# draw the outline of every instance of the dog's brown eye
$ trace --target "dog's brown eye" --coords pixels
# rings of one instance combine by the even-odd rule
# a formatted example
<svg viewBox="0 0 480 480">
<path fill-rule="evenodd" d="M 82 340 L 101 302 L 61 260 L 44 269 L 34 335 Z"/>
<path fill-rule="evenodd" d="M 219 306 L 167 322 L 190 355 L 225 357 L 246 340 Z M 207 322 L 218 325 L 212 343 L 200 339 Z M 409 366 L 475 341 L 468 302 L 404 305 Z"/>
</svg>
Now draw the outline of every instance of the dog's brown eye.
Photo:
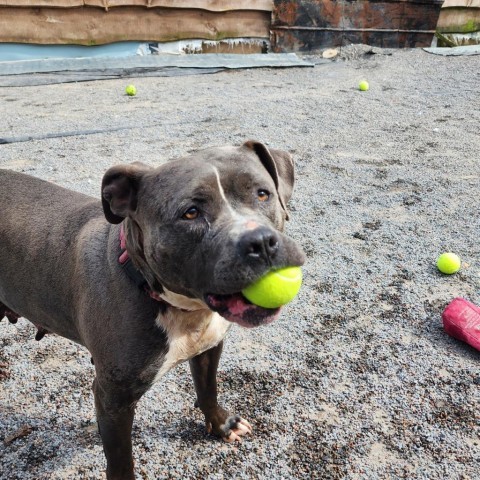
<svg viewBox="0 0 480 480">
<path fill-rule="evenodd" d="M 199 210 L 195 207 L 191 207 L 184 213 L 183 217 L 184 219 L 193 220 L 199 217 Z"/>
<path fill-rule="evenodd" d="M 270 196 L 270 194 L 268 191 L 264 190 L 259 190 L 258 193 L 258 199 L 262 202 L 264 202 L 268 200 Z"/>
</svg>

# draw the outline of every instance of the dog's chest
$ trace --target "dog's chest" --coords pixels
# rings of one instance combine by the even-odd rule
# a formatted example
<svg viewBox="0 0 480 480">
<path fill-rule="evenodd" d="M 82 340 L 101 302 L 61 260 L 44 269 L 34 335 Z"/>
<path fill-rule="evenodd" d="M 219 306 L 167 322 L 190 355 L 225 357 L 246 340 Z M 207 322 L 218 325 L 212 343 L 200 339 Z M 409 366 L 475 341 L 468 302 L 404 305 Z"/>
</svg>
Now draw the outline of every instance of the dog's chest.
<svg viewBox="0 0 480 480">
<path fill-rule="evenodd" d="M 156 321 L 159 326 L 166 332 L 168 340 L 168 351 L 164 358 L 163 364 L 157 374 L 154 381 L 158 381 L 162 377 L 171 369 L 178 364 L 191 358 L 217 345 L 222 341 L 232 324 L 216 313 L 204 310 L 197 312 L 183 312 L 176 309 L 170 309 L 164 314 L 159 316 Z"/>
</svg>

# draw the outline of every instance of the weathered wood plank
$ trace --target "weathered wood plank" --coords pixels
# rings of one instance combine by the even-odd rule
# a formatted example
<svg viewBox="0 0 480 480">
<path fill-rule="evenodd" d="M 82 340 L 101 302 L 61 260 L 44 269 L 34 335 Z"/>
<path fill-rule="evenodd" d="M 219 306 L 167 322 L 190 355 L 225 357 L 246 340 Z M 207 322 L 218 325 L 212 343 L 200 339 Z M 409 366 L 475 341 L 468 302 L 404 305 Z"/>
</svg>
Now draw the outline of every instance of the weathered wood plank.
<svg viewBox="0 0 480 480">
<path fill-rule="evenodd" d="M 470 33 L 480 31 L 480 8 L 472 8 L 468 9 L 462 8 L 442 8 L 438 22 L 437 27 L 438 30 L 443 33 Z"/>
<path fill-rule="evenodd" d="M 429 14 L 434 11 L 439 11 L 441 2 L 433 0 L 429 2 L 390 1 L 386 0 L 380 1 L 361 0 L 357 1 L 317 0 L 275 0 L 273 26 L 287 25 L 296 26 L 352 28 L 369 28 L 425 30 L 435 30 L 438 14 L 433 17 Z"/>
<path fill-rule="evenodd" d="M 73 9 L 47 8 L 0 8 L 0 42 L 36 43 L 41 44 L 68 44 L 95 45 L 123 41 L 157 41 L 161 42 L 195 38 L 199 39 L 214 40 L 243 37 L 269 38 L 270 13 L 263 11 L 244 11 L 212 12 L 201 10 L 196 10 L 131 7 L 116 8 L 108 11 L 91 7 Z"/>
<path fill-rule="evenodd" d="M 442 6 L 442 9 L 451 8 L 449 7 L 472 8 L 480 8 L 480 0 L 445 0 Z"/>
<path fill-rule="evenodd" d="M 366 0 L 351 1 L 347 0 L 275 0 L 274 5 L 271 42 L 274 51 L 307 51 L 351 43 L 365 43 L 371 45 L 391 48 L 425 46 L 430 44 L 434 33 L 442 0 L 414 0 L 410 1 Z"/>
<path fill-rule="evenodd" d="M 108 0 L 108 7 L 135 5 L 145 4 L 151 8 L 161 7 L 166 8 L 174 8 L 203 9 L 213 11 L 246 10 L 255 10 L 272 11 L 273 5 L 273 0 L 216 0 Z M 101 4 L 103 0 L 86 0 L 85 4 L 93 4 L 93 2 Z"/>
<path fill-rule="evenodd" d="M 243 0 L 239 1 L 233 0 L 0 0 L 0 6 L 19 7 L 27 7 L 38 8 L 42 7 L 53 8 L 75 8 L 83 6 L 94 6 L 108 9 L 116 7 L 137 6 L 141 6 L 151 8 L 175 8 L 198 9 L 213 11 L 246 10 L 254 10 L 271 11 L 273 7 L 273 0 Z"/>
<path fill-rule="evenodd" d="M 0 0 L 0 7 L 47 7 L 70 8 L 77 8 L 85 5 L 83 0 Z"/>
<path fill-rule="evenodd" d="M 377 31 L 331 31 L 326 30 L 322 31 L 286 31 L 274 30 L 270 39 L 272 47 L 272 51 L 277 53 L 284 52 L 312 52 L 336 46 L 361 43 L 382 48 L 414 48 L 427 46 L 431 45 L 434 32 L 425 33 L 404 31 L 405 32 L 375 30 Z"/>
</svg>

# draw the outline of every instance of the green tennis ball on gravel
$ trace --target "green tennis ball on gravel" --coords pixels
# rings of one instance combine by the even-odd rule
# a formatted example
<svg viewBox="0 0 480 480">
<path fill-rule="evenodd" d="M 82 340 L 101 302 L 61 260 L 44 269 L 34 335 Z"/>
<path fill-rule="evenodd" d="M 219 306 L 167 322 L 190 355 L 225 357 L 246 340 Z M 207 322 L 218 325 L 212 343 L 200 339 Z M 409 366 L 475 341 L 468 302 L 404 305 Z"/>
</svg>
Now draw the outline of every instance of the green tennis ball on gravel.
<svg viewBox="0 0 480 480">
<path fill-rule="evenodd" d="M 368 91 L 369 89 L 369 83 L 365 80 L 361 80 L 359 84 L 359 90 L 362 91 Z"/>
<path fill-rule="evenodd" d="M 439 271 L 445 274 L 453 274 L 459 271 L 461 266 L 461 261 L 458 255 L 454 253 L 448 252 L 440 255 L 437 260 L 437 267 Z"/>
<path fill-rule="evenodd" d="M 129 86 L 128 84 L 125 90 L 125 93 L 129 96 L 135 96 L 137 92 L 136 88 L 134 85 L 130 84 Z"/>
<path fill-rule="evenodd" d="M 254 283 L 242 290 L 242 293 L 247 300 L 256 305 L 265 308 L 274 309 L 286 304 L 293 300 L 299 291 L 302 281 L 302 272 L 300 267 L 287 267 L 282 269 L 271 271 Z"/>
</svg>

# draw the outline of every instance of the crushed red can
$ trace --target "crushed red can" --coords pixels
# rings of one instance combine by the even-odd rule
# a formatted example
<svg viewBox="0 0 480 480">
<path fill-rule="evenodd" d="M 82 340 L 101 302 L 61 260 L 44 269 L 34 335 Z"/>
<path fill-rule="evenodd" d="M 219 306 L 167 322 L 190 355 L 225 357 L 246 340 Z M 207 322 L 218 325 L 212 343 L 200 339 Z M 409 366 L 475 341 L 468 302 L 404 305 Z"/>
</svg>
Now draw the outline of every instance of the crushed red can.
<svg viewBox="0 0 480 480">
<path fill-rule="evenodd" d="M 480 351 L 480 307 L 477 306 L 462 298 L 455 298 L 445 309 L 442 315 L 444 328 L 447 333 L 453 337 L 465 342 Z"/>
</svg>

